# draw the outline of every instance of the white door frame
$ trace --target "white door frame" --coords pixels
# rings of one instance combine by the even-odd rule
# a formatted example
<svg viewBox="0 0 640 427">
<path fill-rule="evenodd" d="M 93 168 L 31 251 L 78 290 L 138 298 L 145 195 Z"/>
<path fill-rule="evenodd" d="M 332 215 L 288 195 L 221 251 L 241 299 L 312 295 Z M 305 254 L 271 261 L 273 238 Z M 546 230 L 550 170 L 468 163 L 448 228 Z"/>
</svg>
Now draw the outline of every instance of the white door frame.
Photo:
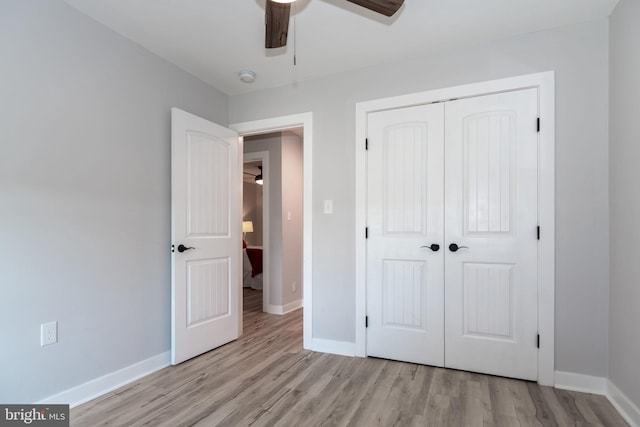
<svg viewBox="0 0 640 427">
<path fill-rule="evenodd" d="M 528 88 L 538 88 L 539 100 L 539 115 L 540 119 L 538 177 L 539 175 L 538 214 L 541 230 L 540 240 L 538 246 L 538 329 L 540 336 L 540 346 L 538 354 L 538 384 L 554 386 L 555 280 L 555 259 L 554 250 L 555 234 L 554 215 L 555 209 L 554 204 L 555 124 L 555 79 L 553 71 L 470 84 L 357 103 L 356 108 L 355 150 L 355 191 L 356 297 L 356 321 L 355 325 L 356 337 L 356 356 L 366 357 L 366 330 L 364 321 L 366 314 L 366 241 L 364 231 L 366 224 L 366 161 L 365 140 L 367 136 L 367 115 L 371 112 L 463 98 Z"/>
<path fill-rule="evenodd" d="M 229 128 L 235 130 L 242 136 L 253 135 L 285 130 L 303 126 L 303 166 L 304 170 L 303 201 L 303 330 L 303 348 L 312 350 L 312 307 L 312 199 L 312 153 L 313 131 L 313 116 L 311 112 L 230 124 Z"/>
<path fill-rule="evenodd" d="M 269 246 L 270 240 L 269 223 L 270 219 L 269 210 L 270 209 L 269 202 L 270 181 L 269 170 L 269 151 L 262 151 L 258 152 L 243 153 L 243 163 L 259 160 L 262 160 L 263 190 L 263 224 L 262 228 L 263 240 L 263 292 L 262 311 L 268 313 L 272 312 L 269 310 L 270 294 L 270 253 Z"/>
</svg>

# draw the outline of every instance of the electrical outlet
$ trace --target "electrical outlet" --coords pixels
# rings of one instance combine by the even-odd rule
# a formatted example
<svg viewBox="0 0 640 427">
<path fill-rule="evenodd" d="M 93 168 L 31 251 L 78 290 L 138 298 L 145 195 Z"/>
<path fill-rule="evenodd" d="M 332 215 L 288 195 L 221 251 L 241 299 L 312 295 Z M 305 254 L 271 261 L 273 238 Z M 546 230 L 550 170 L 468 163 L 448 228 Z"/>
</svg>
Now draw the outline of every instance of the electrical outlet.
<svg viewBox="0 0 640 427">
<path fill-rule="evenodd" d="M 295 293 L 297 290 L 297 285 L 295 281 L 291 283 L 293 284 L 292 285 L 291 287 L 292 293 Z"/>
<path fill-rule="evenodd" d="M 41 324 L 41 346 L 44 346 L 52 344 L 57 343 L 57 321 L 53 321 L 45 324 Z"/>
</svg>

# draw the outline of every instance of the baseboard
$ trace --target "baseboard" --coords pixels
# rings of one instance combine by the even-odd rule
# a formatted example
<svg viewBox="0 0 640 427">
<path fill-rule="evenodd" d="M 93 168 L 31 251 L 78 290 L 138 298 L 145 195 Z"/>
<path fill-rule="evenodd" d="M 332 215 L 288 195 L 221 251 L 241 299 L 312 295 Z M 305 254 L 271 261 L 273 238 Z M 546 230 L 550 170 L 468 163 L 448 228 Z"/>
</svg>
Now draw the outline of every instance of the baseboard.
<svg viewBox="0 0 640 427">
<path fill-rule="evenodd" d="M 595 394 L 602 395 L 606 395 L 607 389 L 607 379 L 603 377 L 599 377 L 573 373 L 568 372 L 556 371 L 555 374 L 555 387 L 561 389 Z"/>
<path fill-rule="evenodd" d="M 71 408 L 91 400 L 156 371 L 169 366 L 170 362 L 170 352 L 165 352 L 103 376 L 92 380 L 80 385 L 46 398 L 36 403 L 39 404 L 69 404 Z"/>
<path fill-rule="evenodd" d="M 289 303 L 284 305 L 277 305 L 269 304 L 266 308 L 266 312 L 272 314 L 276 314 L 281 315 L 289 313 L 303 307 L 303 302 L 301 299 Z"/>
<path fill-rule="evenodd" d="M 283 308 L 283 314 L 286 314 L 290 312 L 294 311 L 303 307 L 303 303 L 302 299 L 301 299 L 289 303 L 284 305 Z"/>
<path fill-rule="evenodd" d="M 609 380 L 607 382 L 607 392 L 606 397 L 631 427 L 640 427 L 640 408 L 635 404 L 623 393 Z"/>
<path fill-rule="evenodd" d="M 322 339 L 314 338 L 312 340 L 312 351 L 335 354 L 339 355 L 350 356 L 355 356 L 355 343 Z"/>
</svg>

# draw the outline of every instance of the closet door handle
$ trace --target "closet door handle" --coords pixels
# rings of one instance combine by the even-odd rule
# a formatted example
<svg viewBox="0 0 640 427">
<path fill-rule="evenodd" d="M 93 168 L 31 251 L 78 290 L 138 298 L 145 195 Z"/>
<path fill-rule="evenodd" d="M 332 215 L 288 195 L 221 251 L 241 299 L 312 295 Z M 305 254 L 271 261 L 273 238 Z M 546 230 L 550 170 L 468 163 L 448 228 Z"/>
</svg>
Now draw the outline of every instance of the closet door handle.
<svg viewBox="0 0 640 427">
<path fill-rule="evenodd" d="M 180 253 L 184 252 L 188 250 L 195 249 L 194 247 L 187 247 L 182 244 L 180 244 L 177 249 Z"/>
<path fill-rule="evenodd" d="M 426 248 L 430 249 L 434 252 L 436 252 L 440 249 L 440 245 L 434 243 L 428 246 L 422 246 L 419 248 Z"/>
<path fill-rule="evenodd" d="M 459 246 L 455 243 L 453 243 L 449 245 L 449 250 L 452 252 L 456 252 L 460 249 L 468 249 L 468 247 L 466 246 Z"/>
</svg>

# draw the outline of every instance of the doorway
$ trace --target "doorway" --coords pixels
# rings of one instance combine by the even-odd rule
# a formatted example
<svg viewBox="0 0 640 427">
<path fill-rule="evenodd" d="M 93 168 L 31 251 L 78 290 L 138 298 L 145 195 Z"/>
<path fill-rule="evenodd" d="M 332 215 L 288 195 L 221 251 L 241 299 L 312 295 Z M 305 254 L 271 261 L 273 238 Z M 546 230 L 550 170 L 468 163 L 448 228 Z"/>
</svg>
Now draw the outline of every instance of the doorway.
<svg viewBox="0 0 640 427">
<path fill-rule="evenodd" d="M 271 133 L 285 132 L 298 127 L 302 137 L 302 170 L 303 179 L 297 183 L 302 187 L 302 211 L 298 214 L 287 208 L 284 209 L 284 215 L 279 219 L 283 222 L 295 221 L 298 216 L 302 221 L 302 248 L 300 252 L 302 269 L 302 280 L 293 284 L 292 280 L 285 284 L 289 290 L 296 289 L 298 294 L 302 293 L 303 319 L 303 348 L 308 349 L 313 349 L 312 336 L 312 278 L 311 274 L 312 256 L 312 165 L 311 158 L 313 134 L 312 129 L 312 113 L 306 113 L 229 125 L 238 132 L 245 138 L 244 145 L 250 144 L 250 139 L 256 135 L 263 135 Z M 292 308 L 284 299 L 284 304 L 274 304 L 273 310 L 284 312 Z M 273 223 L 275 219 L 271 218 L 268 222 Z M 273 233 L 269 233 L 272 239 Z M 264 265 L 265 269 L 270 267 Z"/>
<path fill-rule="evenodd" d="M 253 232 L 246 233 L 245 261 L 253 267 L 252 277 L 245 277 L 244 286 L 257 290 L 263 290 L 263 311 L 273 314 L 284 314 L 302 307 L 303 299 L 302 278 L 303 212 L 303 148 L 302 129 L 296 128 L 288 130 L 248 136 L 244 138 L 244 154 L 245 158 L 243 187 L 246 191 L 244 196 L 243 221 L 252 228 Z"/>
<path fill-rule="evenodd" d="M 267 313 L 271 312 L 269 305 L 270 297 L 270 272 L 271 268 L 270 257 L 270 209 L 269 200 L 271 181 L 269 166 L 269 151 L 264 151 L 243 154 L 244 158 L 243 169 L 243 287 L 245 292 L 256 291 L 261 295 L 262 306 L 261 311 Z"/>
</svg>

